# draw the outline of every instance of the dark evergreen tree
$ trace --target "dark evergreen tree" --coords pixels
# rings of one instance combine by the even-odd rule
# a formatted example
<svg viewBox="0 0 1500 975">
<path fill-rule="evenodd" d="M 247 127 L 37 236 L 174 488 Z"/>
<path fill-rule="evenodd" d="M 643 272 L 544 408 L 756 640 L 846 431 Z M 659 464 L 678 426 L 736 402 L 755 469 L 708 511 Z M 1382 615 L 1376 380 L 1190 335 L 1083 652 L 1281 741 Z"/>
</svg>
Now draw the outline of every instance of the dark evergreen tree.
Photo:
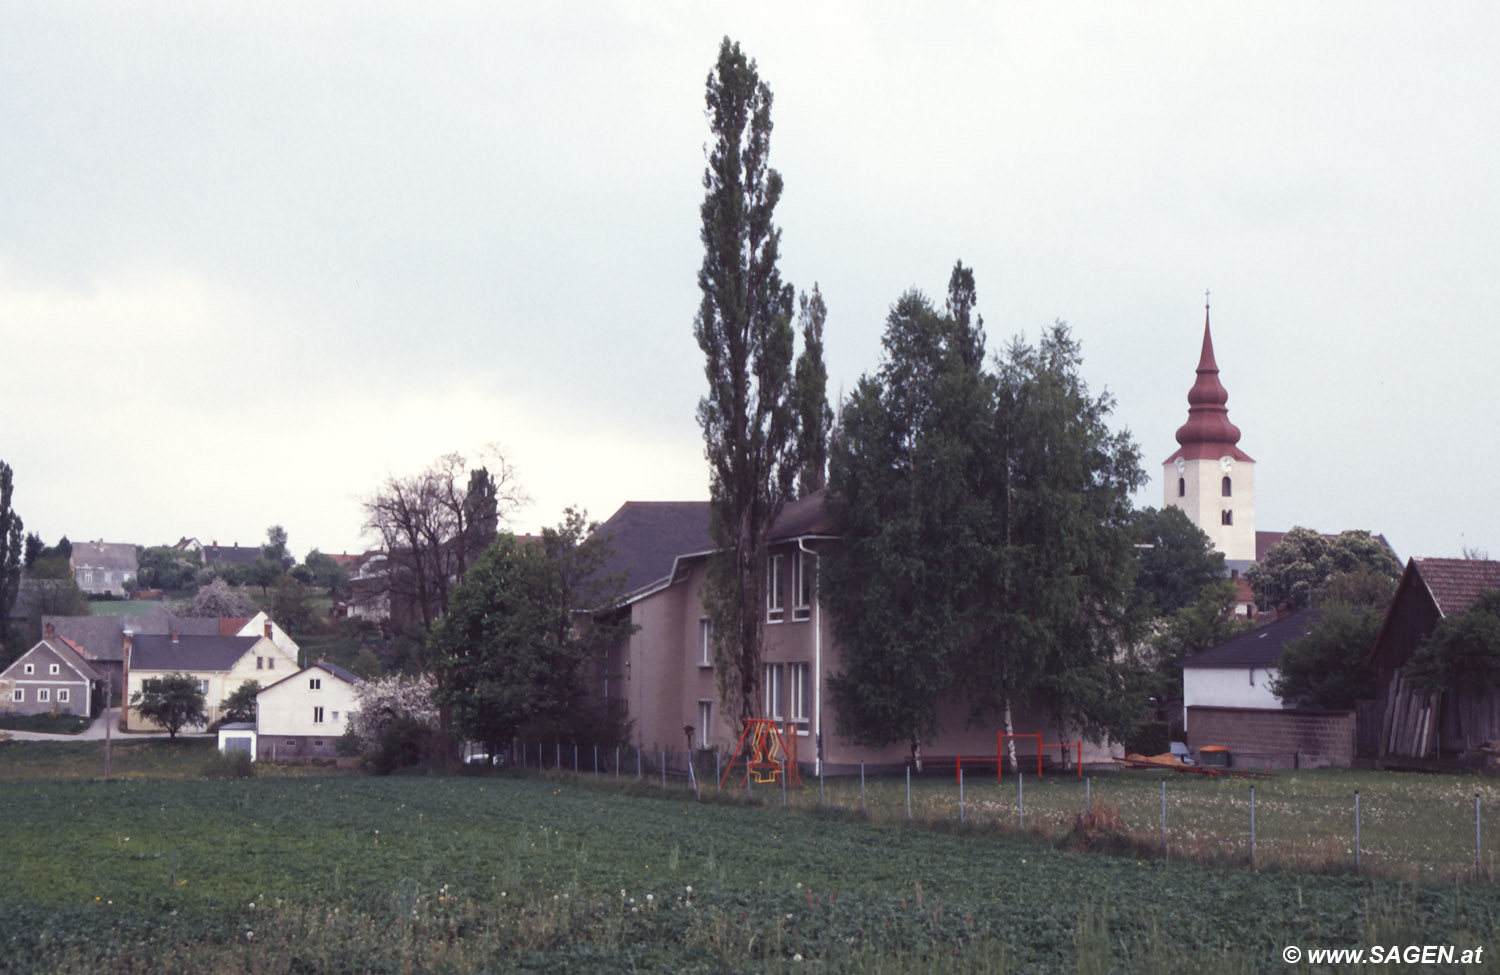
<svg viewBox="0 0 1500 975">
<path fill-rule="evenodd" d="M 698 408 L 710 470 L 711 524 L 717 551 L 711 561 L 705 603 L 714 622 L 716 674 L 724 706 L 745 717 L 755 714 L 761 663 L 766 551 L 769 532 L 796 478 L 796 413 L 792 398 L 794 289 L 782 282 L 777 265 L 780 232 L 772 220 L 782 191 L 782 177 L 769 166 L 772 93 L 738 45 L 725 38 L 706 86 L 706 105 L 712 133 L 704 179 L 705 196 L 701 209 L 701 238 L 705 253 L 698 277 L 702 300 L 695 321 L 695 337 L 706 358 L 707 391 Z"/>
</svg>

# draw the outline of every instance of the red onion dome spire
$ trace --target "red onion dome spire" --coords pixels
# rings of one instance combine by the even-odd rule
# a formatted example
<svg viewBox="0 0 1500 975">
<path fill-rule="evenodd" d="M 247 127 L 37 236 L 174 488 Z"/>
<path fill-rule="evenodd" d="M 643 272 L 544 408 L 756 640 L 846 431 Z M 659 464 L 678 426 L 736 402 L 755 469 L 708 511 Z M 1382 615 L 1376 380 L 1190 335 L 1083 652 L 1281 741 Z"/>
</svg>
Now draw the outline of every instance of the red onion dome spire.
<svg viewBox="0 0 1500 975">
<path fill-rule="evenodd" d="M 1194 384 L 1188 393 L 1189 411 L 1188 421 L 1176 431 L 1176 439 L 1182 448 L 1178 453 L 1190 459 L 1230 455 L 1238 459 L 1249 459 L 1236 445 L 1241 437 L 1240 429 L 1229 420 L 1226 406 L 1228 395 L 1220 380 L 1213 349 L 1207 304 L 1205 310 L 1205 324 L 1201 354 Z"/>
</svg>

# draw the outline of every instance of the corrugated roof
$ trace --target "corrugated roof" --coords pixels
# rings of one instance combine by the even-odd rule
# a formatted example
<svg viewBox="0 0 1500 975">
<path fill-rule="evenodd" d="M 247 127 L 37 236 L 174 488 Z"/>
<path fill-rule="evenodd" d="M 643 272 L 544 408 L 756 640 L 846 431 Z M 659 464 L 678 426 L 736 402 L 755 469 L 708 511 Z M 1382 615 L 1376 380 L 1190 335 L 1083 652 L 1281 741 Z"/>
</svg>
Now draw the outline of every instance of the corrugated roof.
<svg viewBox="0 0 1500 975">
<path fill-rule="evenodd" d="M 1306 609 L 1232 638 L 1183 662 L 1183 667 L 1208 668 L 1268 668 L 1276 666 L 1287 643 L 1308 634 L 1322 616 L 1320 609 Z"/>
<path fill-rule="evenodd" d="M 179 635 L 178 642 L 174 643 L 170 635 L 146 635 L 133 637 L 130 669 L 169 672 L 227 671 L 260 641 L 259 637 Z"/>
<path fill-rule="evenodd" d="M 1431 595 L 1439 611 L 1446 617 L 1461 612 L 1474 602 L 1482 591 L 1500 588 L 1500 561 L 1455 558 L 1413 558 L 1418 574 Z"/>
</svg>

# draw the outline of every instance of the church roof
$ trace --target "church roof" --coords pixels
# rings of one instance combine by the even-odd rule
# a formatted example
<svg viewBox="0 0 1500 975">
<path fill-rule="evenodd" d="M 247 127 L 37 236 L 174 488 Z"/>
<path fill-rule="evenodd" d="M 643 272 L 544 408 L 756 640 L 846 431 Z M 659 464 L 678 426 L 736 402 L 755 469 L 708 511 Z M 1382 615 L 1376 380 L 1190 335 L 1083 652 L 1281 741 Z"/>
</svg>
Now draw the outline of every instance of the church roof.
<svg viewBox="0 0 1500 975">
<path fill-rule="evenodd" d="M 1215 360 L 1208 314 L 1206 308 L 1204 335 L 1195 381 L 1188 394 L 1189 410 L 1188 420 L 1175 433 L 1180 448 L 1164 461 L 1171 464 L 1179 457 L 1189 460 L 1213 459 L 1228 455 L 1239 461 L 1254 461 L 1236 445 L 1241 437 L 1240 429 L 1229 420 L 1226 406 L 1228 395 L 1219 378 L 1219 371 Z"/>
</svg>

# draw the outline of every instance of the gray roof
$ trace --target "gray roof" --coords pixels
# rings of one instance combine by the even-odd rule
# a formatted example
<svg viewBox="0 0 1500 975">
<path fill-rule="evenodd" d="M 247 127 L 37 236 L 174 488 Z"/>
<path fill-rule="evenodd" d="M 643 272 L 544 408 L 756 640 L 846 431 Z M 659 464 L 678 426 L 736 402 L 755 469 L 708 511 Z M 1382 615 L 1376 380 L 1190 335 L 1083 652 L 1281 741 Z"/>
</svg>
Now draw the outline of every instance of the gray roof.
<svg viewBox="0 0 1500 975">
<path fill-rule="evenodd" d="M 140 635 L 132 638 L 131 670 L 177 672 L 227 671 L 259 642 L 261 637 L 179 635 L 178 641 L 174 643 L 170 635 Z"/>
<path fill-rule="evenodd" d="M 1273 668 L 1277 666 L 1286 644 L 1308 634 L 1321 618 L 1322 611 L 1318 609 L 1305 609 L 1230 639 L 1184 661 L 1183 667 L 1212 668 Z"/>
<path fill-rule="evenodd" d="M 215 543 L 203 547 L 203 558 L 205 563 L 214 562 L 225 562 L 235 564 L 249 565 L 255 563 L 261 554 L 261 548 L 257 546 L 240 546 L 236 545 L 222 546 Z"/>
<path fill-rule="evenodd" d="M 709 529 L 710 516 L 709 501 L 690 502 L 627 502 L 596 531 L 595 537 L 607 540 L 613 548 L 602 572 L 607 576 L 624 576 L 624 593 L 633 595 L 671 576 L 675 557 L 681 555 L 709 551 L 715 547 Z"/>
<path fill-rule="evenodd" d="M 195 618 L 174 616 L 159 605 L 144 614 L 133 616 L 42 616 L 43 625 L 52 624 L 57 635 L 65 638 L 80 646 L 89 659 L 105 661 L 121 661 L 123 657 L 123 632 L 128 628 L 135 635 L 150 634 L 167 635 L 175 628 L 181 635 L 219 635 L 219 622 L 217 618 Z"/>
<path fill-rule="evenodd" d="M 81 567 L 111 570 L 124 570 L 134 573 L 138 568 L 135 545 L 130 543 L 107 543 L 100 541 L 73 542 L 70 563 L 74 570 Z"/>
<path fill-rule="evenodd" d="M 321 659 L 273 683 L 261 688 L 257 693 L 262 693 L 281 684 L 294 679 L 313 669 L 320 669 L 342 680 L 351 685 L 357 685 L 364 682 L 350 671 Z"/>
</svg>

